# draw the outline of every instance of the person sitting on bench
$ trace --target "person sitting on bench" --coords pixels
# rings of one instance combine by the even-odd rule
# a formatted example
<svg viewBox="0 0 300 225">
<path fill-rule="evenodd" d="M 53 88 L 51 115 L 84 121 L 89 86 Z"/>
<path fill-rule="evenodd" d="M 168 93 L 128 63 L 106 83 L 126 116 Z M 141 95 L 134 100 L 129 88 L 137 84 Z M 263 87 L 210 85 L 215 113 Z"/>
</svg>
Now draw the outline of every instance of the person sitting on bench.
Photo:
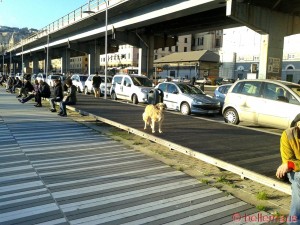
<svg viewBox="0 0 300 225">
<path fill-rule="evenodd" d="M 50 98 L 51 94 L 50 86 L 47 84 L 49 83 L 47 83 L 42 80 L 40 80 L 39 83 L 39 90 L 36 94 L 35 97 L 37 104 L 33 106 L 38 107 L 42 107 L 42 102 L 41 104 L 42 98 Z"/>
<path fill-rule="evenodd" d="M 28 93 L 33 91 L 34 89 L 34 88 L 30 81 L 25 79 L 23 84 L 24 85 L 20 88 L 19 95 L 15 97 L 20 98 L 22 97 L 23 94 L 26 98 L 28 94 Z"/>
</svg>

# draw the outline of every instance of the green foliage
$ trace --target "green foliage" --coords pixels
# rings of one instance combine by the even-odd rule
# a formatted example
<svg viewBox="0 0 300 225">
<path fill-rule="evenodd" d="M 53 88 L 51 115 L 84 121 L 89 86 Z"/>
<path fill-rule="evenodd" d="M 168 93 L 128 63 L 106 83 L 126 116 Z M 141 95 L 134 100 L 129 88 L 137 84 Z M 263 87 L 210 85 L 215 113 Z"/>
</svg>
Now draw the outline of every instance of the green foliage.
<svg viewBox="0 0 300 225">
<path fill-rule="evenodd" d="M 263 205 L 258 205 L 257 204 L 256 209 L 260 211 L 265 211 L 266 209 L 267 208 Z"/>
<path fill-rule="evenodd" d="M 259 192 L 256 194 L 256 198 L 259 200 L 267 200 L 268 198 L 268 196 L 266 192 L 262 191 L 260 192 Z"/>
</svg>

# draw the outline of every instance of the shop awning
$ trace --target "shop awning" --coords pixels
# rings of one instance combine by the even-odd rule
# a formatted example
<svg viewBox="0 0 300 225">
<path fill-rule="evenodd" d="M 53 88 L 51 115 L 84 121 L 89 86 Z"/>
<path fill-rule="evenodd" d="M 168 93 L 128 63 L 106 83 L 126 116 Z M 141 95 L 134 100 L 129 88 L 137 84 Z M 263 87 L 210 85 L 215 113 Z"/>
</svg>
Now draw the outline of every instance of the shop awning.
<svg viewBox="0 0 300 225">
<path fill-rule="evenodd" d="M 154 60 L 154 64 L 159 64 L 178 63 L 189 63 L 187 62 L 193 63 L 202 61 L 209 62 L 219 62 L 219 58 L 221 57 L 217 54 L 211 51 L 207 50 L 202 50 L 198 51 L 184 52 L 174 53 L 161 58 Z"/>
</svg>

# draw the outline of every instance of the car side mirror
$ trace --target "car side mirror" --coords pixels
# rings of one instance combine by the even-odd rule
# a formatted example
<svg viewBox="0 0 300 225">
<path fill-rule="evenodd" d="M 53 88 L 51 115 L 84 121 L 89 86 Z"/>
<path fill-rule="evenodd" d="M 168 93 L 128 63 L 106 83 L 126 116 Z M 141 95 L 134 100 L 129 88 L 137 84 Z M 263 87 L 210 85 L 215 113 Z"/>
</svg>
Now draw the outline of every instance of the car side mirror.
<svg viewBox="0 0 300 225">
<path fill-rule="evenodd" d="M 132 84 L 128 83 L 127 82 L 126 87 L 131 87 L 131 85 Z"/>
<path fill-rule="evenodd" d="M 173 91 L 172 94 L 178 94 L 178 91 Z"/>
</svg>

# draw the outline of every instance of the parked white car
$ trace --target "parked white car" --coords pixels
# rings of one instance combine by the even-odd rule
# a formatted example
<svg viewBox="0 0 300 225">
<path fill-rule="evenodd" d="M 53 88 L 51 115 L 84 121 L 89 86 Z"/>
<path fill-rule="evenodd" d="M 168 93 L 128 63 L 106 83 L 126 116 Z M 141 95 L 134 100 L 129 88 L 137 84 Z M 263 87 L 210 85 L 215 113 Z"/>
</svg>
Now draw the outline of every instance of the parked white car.
<svg viewBox="0 0 300 225">
<path fill-rule="evenodd" d="M 64 75 L 61 74 L 51 74 L 50 76 L 49 74 L 46 81 L 50 87 L 54 87 L 54 80 L 62 80 L 62 76 Z"/>
<path fill-rule="evenodd" d="M 139 102 L 146 103 L 148 100 L 148 92 L 153 88 L 153 84 L 151 80 L 147 77 L 143 75 L 131 74 L 130 75 L 124 74 L 118 74 L 113 77 L 112 84 L 110 91 L 111 98 L 115 100 L 120 99 L 128 100 L 133 102 L 134 104 L 138 104 Z"/>
<path fill-rule="evenodd" d="M 227 93 L 222 112 L 226 123 L 238 124 L 243 121 L 252 123 L 258 125 L 278 128 L 283 129 L 293 126 L 300 120 L 300 85 L 298 84 L 284 81 L 274 80 L 256 80 L 241 80 L 234 83 Z"/>
<path fill-rule="evenodd" d="M 85 83 L 88 77 L 88 75 L 82 74 L 73 74 L 71 78 L 72 82 L 73 85 L 77 87 L 77 90 L 79 93 L 83 92 L 85 85 Z"/>
<path fill-rule="evenodd" d="M 46 81 L 47 77 L 46 74 L 40 73 L 38 73 L 36 77 L 36 81 L 37 79 L 40 83 L 40 80 L 45 81 Z"/>
<path fill-rule="evenodd" d="M 95 76 L 93 73 L 91 76 L 90 74 L 85 83 L 84 89 L 84 93 L 87 94 L 94 93 L 93 87 L 92 84 L 93 77 Z M 101 79 L 100 90 L 100 94 L 102 97 L 105 93 L 105 75 L 101 75 L 103 74 L 99 75 Z M 112 76 L 107 76 L 107 95 L 110 95 L 110 91 L 112 79 Z"/>
</svg>

